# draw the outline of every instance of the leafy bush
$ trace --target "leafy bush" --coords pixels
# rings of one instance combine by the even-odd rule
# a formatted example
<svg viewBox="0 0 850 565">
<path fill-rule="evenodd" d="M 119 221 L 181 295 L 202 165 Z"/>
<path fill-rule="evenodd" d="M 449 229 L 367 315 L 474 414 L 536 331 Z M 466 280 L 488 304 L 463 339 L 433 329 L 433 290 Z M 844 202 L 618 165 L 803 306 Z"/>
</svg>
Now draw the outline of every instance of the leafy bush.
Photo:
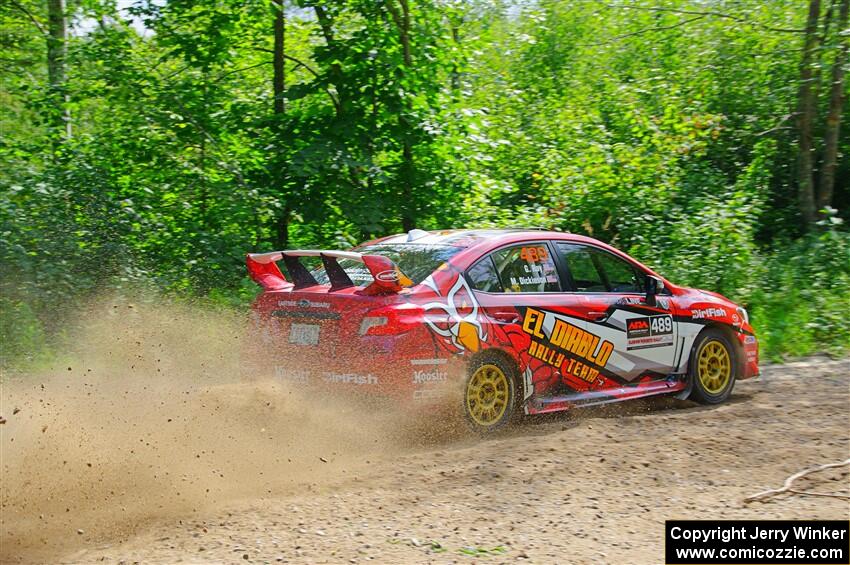
<svg viewBox="0 0 850 565">
<path fill-rule="evenodd" d="M 751 318 L 761 338 L 765 355 L 770 359 L 777 360 L 787 356 L 797 356 L 811 354 L 822 350 L 836 355 L 850 351 L 850 238 L 850 234 L 830 230 L 792 243 L 770 254 L 765 260 L 765 272 L 758 289 L 750 296 Z"/>
<path fill-rule="evenodd" d="M 24 302 L 10 300 L 6 298 L 0 297 L 0 369 L 7 367 L 29 363 L 48 354 L 48 342 L 42 324 L 28 304 Z"/>
</svg>

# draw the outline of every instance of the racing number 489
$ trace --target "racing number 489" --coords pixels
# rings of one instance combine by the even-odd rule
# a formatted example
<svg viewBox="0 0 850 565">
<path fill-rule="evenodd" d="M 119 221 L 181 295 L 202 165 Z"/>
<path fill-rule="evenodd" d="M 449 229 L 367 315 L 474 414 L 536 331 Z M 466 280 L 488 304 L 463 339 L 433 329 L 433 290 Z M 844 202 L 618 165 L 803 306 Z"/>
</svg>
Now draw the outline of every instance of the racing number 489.
<svg viewBox="0 0 850 565">
<path fill-rule="evenodd" d="M 520 255 L 520 259 L 530 263 L 535 263 L 548 260 L 548 253 L 546 247 L 539 246 L 537 247 L 522 247 Z"/>
<path fill-rule="evenodd" d="M 653 334 L 658 333 L 668 333 L 672 332 L 672 320 L 670 316 L 663 316 L 659 317 L 653 317 L 651 320 L 651 330 Z"/>
</svg>

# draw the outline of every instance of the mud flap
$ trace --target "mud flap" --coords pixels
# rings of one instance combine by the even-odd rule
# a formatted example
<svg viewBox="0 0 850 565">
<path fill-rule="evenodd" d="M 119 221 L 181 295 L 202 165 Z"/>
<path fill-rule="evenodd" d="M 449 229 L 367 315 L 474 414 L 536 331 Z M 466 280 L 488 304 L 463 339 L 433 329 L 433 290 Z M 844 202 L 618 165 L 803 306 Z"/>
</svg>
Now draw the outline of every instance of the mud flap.
<svg viewBox="0 0 850 565">
<path fill-rule="evenodd" d="M 683 390 L 677 393 L 674 397 L 678 399 L 683 400 L 687 399 L 690 395 L 693 389 L 694 381 L 694 377 L 688 373 L 685 378 L 687 379 L 686 386 Z"/>
<path fill-rule="evenodd" d="M 534 392 L 534 387 L 532 379 L 533 374 L 529 367 L 523 373 L 523 396 L 522 405 L 524 413 L 527 415 L 529 414 L 529 402 Z"/>
</svg>

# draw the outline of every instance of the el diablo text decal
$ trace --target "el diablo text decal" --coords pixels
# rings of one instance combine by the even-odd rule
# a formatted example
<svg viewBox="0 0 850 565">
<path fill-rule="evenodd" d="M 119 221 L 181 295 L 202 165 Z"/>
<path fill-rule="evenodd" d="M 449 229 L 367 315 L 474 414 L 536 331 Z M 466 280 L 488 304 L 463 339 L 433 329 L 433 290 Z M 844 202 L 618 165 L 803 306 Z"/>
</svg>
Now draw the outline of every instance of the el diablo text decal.
<svg viewBox="0 0 850 565">
<path fill-rule="evenodd" d="M 527 308 L 521 329 L 532 337 L 529 348 L 529 355 L 558 368 L 562 375 L 570 374 L 588 382 L 594 382 L 600 370 L 591 365 L 604 368 L 613 350 L 613 345 L 610 341 L 602 340 L 597 336 L 559 318 L 555 317 L 551 335 L 548 340 L 542 329 L 546 313 L 532 308 Z"/>
</svg>

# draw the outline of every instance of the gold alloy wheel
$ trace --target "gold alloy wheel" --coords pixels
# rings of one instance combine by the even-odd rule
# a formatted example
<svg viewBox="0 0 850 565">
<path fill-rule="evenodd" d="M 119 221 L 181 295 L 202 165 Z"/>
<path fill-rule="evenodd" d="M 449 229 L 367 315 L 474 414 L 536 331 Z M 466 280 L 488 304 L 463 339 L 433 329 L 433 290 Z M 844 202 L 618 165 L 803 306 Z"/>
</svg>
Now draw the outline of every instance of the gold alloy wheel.
<svg viewBox="0 0 850 565">
<path fill-rule="evenodd" d="M 507 409 L 509 401 L 509 381 L 502 369 L 492 364 L 484 364 L 475 371 L 468 382 L 466 390 L 466 405 L 468 413 L 475 423 L 487 427 L 492 426 L 500 420 Z"/>
<path fill-rule="evenodd" d="M 730 381 L 732 373 L 731 358 L 725 345 L 721 342 L 717 340 L 710 340 L 704 344 L 700 351 L 698 358 L 698 376 L 703 388 L 710 394 L 717 394 L 723 391 Z"/>
</svg>

